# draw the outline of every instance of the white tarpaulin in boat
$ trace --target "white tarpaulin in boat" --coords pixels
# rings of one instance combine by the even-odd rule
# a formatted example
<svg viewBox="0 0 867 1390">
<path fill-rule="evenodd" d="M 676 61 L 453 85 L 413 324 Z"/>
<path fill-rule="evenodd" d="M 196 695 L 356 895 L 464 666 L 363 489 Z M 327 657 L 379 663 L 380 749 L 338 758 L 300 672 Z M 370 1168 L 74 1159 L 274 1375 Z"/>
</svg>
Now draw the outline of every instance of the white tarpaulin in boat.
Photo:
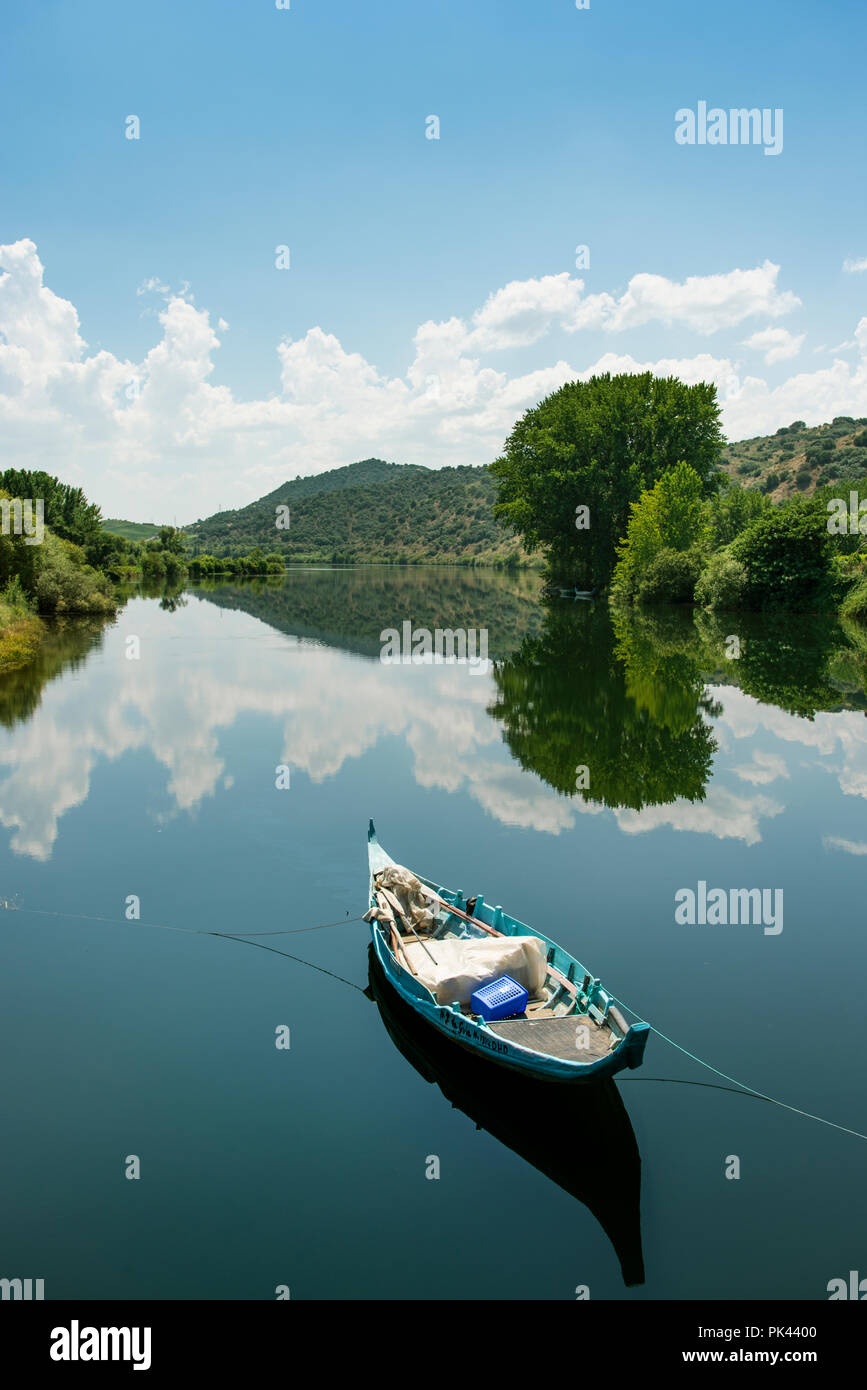
<svg viewBox="0 0 867 1390">
<path fill-rule="evenodd" d="M 419 979 L 435 996 L 438 1003 L 447 1004 L 457 1001 L 463 1006 L 469 1006 L 472 993 L 482 985 L 506 974 L 527 989 L 531 999 L 542 993 L 547 971 L 546 946 L 540 938 L 532 936 L 431 940 L 426 940 L 423 946 L 411 940 L 406 943 L 407 952 Z M 434 961 L 428 958 L 425 948 L 434 956 Z"/>
</svg>

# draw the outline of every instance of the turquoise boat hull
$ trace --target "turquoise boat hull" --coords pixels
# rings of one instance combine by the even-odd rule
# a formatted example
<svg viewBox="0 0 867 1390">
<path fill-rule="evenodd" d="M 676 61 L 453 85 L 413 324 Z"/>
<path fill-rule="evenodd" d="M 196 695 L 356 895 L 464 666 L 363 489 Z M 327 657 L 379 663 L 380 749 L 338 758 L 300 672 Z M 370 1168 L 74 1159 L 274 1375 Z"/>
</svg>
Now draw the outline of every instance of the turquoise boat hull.
<svg viewBox="0 0 867 1390">
<path fill-rule="evenodd" d="M 387 933 L 377 919 L 370 922 L 372 946 L 384 977 L 402 999 L 431 1026 L 464 1048 L 520 1073 L 566 1083 L 584 1083 L 611 1076 L 624 1069 L 634 1069 L 641 1066 L 650 1026 L 641 1020 L 627 1025 L 608 992 L 575 958 L 548 937 L 505 913 L 501 907 L 490 907 L 479 894 L 475 901 L 471 919 L 507 936 L 536 936 L 545 943 L 549 968 L 572 987 L 576 1023 L 588 1018 L 592 1027 L 607 1030 L 610 1046 L 605 1055 L 582 1059 L 576 1046 L 574 1057 L 545 1052 L 535 1042 L 532 1048 L 517 1040 L 522 1031 L 513 1027 L 507 1037 L 501 1025 L 488 1023 L 462 1009 L 457 1003 L 442 1003 L 393 953 Z M 368 831 L 369 909 L 376 909 L 374 875 L 382 869 L 395 863 L 379 844 L 372 820 Z M 464 915 L 468 906 L 462 895 L 423 877 L 413 870 L 420 882 Z M 450 918 L 445 907 L 440 912 L 445 924 Z M 456 916 L 451 919 L 459 927 L 461 919 Z M 572 1014 L 560 1015 L 571 1023 Z"/>
</svg>

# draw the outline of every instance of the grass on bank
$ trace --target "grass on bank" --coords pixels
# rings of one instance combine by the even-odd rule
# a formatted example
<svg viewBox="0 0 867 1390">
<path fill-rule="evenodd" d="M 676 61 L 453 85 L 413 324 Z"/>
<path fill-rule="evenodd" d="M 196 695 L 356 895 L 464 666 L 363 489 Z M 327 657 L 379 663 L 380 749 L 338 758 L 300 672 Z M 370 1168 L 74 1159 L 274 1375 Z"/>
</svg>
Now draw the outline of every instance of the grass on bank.
<svg viewBox="0 0 867 1390">
<path fill-rule="evenodd" d="M 44 625 L 33 611 L 17 581 L 13 579 L 0 593 L 0 673 L 16 669 L 32 660 L 44 632 Z"/>
</svg>

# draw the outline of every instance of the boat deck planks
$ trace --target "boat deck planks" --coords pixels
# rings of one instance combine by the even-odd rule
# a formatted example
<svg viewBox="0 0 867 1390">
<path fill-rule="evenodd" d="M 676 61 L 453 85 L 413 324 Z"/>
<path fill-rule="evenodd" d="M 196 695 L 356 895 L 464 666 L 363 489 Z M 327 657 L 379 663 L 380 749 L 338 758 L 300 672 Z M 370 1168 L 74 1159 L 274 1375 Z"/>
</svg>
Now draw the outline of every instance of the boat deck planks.
<svg viewBox="0 0 867 1390">
<path fill-rule="evenodd" d="M 516 1019 L 494 1022 L 488 1025 L 492 1031 L 509 1041 L 533 1050 L 570 1061 L 604 1058 L 609 1052 L 610 1033 L 607 1028 L 601 1030 L 588 1016 L 570 1015 L 564 1017 L 541 1019 L 535 1022 L 531 1019 Z M 577 1048 L 577 1027 L 587 1025 L 589 1032 L 587 1048 Z"/>
</svg>

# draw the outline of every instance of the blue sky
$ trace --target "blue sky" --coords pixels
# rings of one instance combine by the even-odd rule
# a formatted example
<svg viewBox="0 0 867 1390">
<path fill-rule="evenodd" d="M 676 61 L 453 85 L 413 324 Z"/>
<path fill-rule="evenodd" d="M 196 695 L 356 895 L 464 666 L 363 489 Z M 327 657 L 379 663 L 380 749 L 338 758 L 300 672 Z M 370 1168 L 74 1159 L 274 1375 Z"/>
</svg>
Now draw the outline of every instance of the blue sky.
<svg viewBox="0 0 867 1390">
<path fill-rule="evenodd" d="M 863 175 L 867 9 L 857 2 L 696 4 L 595 0 L 580 12 L 571 0 L 442 0 L 424 4 L 297 0 L 284 12 L 269 1 L 131 5 L 52 2 L 7 11 L 0 67 L 0 269 L 0 424 L 13 462 L 43 463 L 80 482 L 109 514 L 192 517 L 250 500 L 284 479 L 371 454 L 429 465 L 490 461 L 517 415 L 563 380 L 596 367 L 697 362 L 698 374 L 717 375 L 730 437 L 867 409 L 867 272 L 842 268 L 867 259 L 867 191 Z M 784 144 L 776 158 L 753 146 L 679 146 L 674 139 L 676 110 L 709 106 L 783 108 Z M 418 355 L 418 328 L 454 320 L 465 329 L 436 333 L 436 351 Z M 506 286 L 516 287 L 480 322 L 473 316 Z M 31 301 L 37 256 L 48 292 Z M 290 246 L 291 270 L 275 269 L 276 246 Z M 141 139 L 125 139 L 127 115 L 140 116 Z M 590 246 L 589 268 L 575 268 L 575 245 Z M 440 139 L 425 139 L 425 118 L 439 116 Z"/>
</svg>

